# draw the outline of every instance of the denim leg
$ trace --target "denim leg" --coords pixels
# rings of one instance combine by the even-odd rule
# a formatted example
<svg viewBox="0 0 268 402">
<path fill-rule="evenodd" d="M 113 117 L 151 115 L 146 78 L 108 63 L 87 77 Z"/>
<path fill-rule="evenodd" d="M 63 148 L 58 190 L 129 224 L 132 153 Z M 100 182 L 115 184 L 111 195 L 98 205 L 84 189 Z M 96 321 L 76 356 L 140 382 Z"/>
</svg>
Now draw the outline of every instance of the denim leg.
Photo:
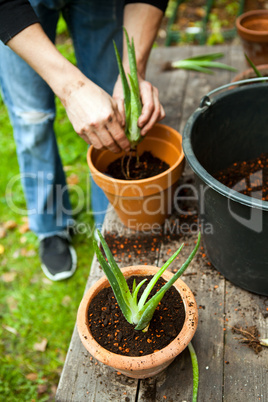
<svg viewBox="0 0 268 402">
<path fill-rule="evenodd" d="M 56 234 L 66 228 L 68 219 L 70 219 L 71 208 L 68 195 L 64 173 L 59 155 L 53 127 L 55 114 L 54 95 L 46 83 L 18 56 L 11 49 L 0 43 L 0 82 L 4 99 L 8 109 L 14 132 L 21 175 L 26 198 L 30 224 L 30 228 L 39 236 Z M 51 39 L 55 32 L 58 17 L 55 13 L 51 13 L 49 20 L 46 15 L 46 26 L 50 20 L 50 29 L 48 33 Z"/>
<path fill-rule="evenodd" d="M 118 75 L 118 69 L 113 44 L 113 40 L 115 41 L 120 53 L 122 53 L 122 32 L 124 1 L 118 0 L 89 0 L 85 1 L 81 0 L 70 1 L 63 11 L 63 15 L 67 23 L 72 36 L 75 49 L 78 66 L 85 75 L 111 95 Z M 96 226 L 101 227 L 104 219 L 108 204 L 108 200 L 105 195 L 102 189 L 96 185 L 91 176 L 91 204 Z"/>
</svg>

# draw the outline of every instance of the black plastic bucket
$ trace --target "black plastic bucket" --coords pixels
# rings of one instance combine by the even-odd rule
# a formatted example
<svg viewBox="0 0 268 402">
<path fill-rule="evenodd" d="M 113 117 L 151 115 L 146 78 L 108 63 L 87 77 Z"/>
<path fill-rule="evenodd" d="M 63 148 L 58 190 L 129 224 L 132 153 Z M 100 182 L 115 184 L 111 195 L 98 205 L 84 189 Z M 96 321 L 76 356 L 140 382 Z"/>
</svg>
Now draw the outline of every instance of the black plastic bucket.
<svg viewBox="0 0 268 402">
<path fill-rule="evenodd" d="M 268 151 L 268 83 L 254 83 L 249 85 L 233 88 L 210 99 L 211 94 L 227 86 L 221 87 L 204 97 L 199 107 L 188 120 L 183 133 L 183 149 L 187 160 L 195 174 L 199 200 L 199 218 L 203 228 L 203 242 L 208 258 L 215 267 L 219 271 L 229 280 L 240 287 L 259 294 L 268 295 L 268 202 L 247 196 L 230 189 L 215 179 L 212 175 L 238 161 L 243 161 L 255 158 Z"/>
</svg>

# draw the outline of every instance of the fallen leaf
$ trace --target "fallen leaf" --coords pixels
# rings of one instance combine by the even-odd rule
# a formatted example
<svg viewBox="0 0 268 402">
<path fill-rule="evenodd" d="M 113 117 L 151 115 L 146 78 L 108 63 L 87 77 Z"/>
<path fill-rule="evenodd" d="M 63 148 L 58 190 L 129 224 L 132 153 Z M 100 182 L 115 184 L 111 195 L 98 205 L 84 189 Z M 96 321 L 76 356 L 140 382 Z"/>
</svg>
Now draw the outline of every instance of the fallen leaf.
<svg viewBox="0 0 268 402">
<path fill-rule="evenodd" d="M 35 343 L 33 349 L 36 351 L 44 352 L 46 350 L 47 344 L 48 342 L 46 338 L 45 338 L 39 343 Z"/>
<path fill-rule="evenodd" d="M 4 238 L 5 236 L 6 238 L 7 231 L 6 233 L 6 229 L 2 226 L 0 226 L 0 239 Z"/>
<path fill-rule="evenodd" d="M 78 184 L 79 182 L 79 177 L 74 173 L 71 174 L 71 175 L 67 177 L 66 182 L 67 180 L 67 184 L 72 185 Z"/>
<path fill-rule="evenodd" d="M 26 222 L 19 227 L 19 232 L 22 234 L 27 233 L 25 232 L 29 231 L 29 226 L 28 222 Z"/>
<path fill-rule="evenodd" d="M 5 249 L 3 245 L 0 244 L 0 255 L 4 253 Z"/>
<path fill-rule="evenodd" d="M 4 228 L 8 230 L 13 229 L 17 227 L 17 225 L 16 221 L 12 220 L 10 220 L 3 223 Z"/>
<path fill-rule="evenodd" d="M 17 273 L 15 272 L 8 272 L 3 274 L 2 274 L 1 278 L 3 282 L 9 283 L 10 282 L 14 281 L 14 280 L 17 275 Z"/>
<path fill-rule="evenodd" d="M 42 282 L 45 284 L 51 285 L 53 282 L 49 279 L 45 277 L 43 279 L 42 277 Z"/>
<path fill-rule="evenodd" d="M 68 307 L 66 306 L 70 305 L 71 301 L 72 300 L 70 296 L 66 295 L 62 300 L 61 304 L 65 307 Z"/>
<path fill-rule="evenodd" d="M 73 169 L 73 166 L 69 166 L 67 165 L 63 167 L 63 169 L 65 172 L 69 171 Z"/>
<path fill-rule="evenodd" d="M 13 253 L 12 257 L 15 259 L 17 259 L 20 255 L 20 249 L 18 249 Z"/>
<path fill-rule="evenodd" d="M 3 325 L 2 327 L 8 331 L 9 332 L 15 334 L 13 335 L 18 335 L 18 331 L 14 328 L 9 326 Z"/>
<path fill-rule="evenodd" d="M 26 257 L 32 257 L 36 255 L 36 251 L 32 249 L 30 250 L 29 250 L 26 248 L 22 248 L 20 251 L 20 255 Z"/>
<path fill-rule="evenodd" d="M 20 239 L 20 243 L 23 244 L 25 244 L 27 241 L 27 237 L 26 236 L 22 236 Z"/>
<path fill-rule="evenodd" d="M 14 297 L 10 296 L 8 297 L 7 297 L 6 301 L 9 309 L 11 312 L 17 309 L 18 303 L 18 302 Z"/>
<path fill-rule="evenodd" d="M 48 388 L 49 387 L 45 384 L 39 384 L 37 388 L 38 392 L 38 394 L 42 394 L 46 392 Z"/>
<path fill-rule="evenodd" d="M 36 373 L 28 373 L 30 374 L 26 375 L 26 378 L 29 380 L 34 381 L 38 378 L 38 374 Z"/>
</svg>

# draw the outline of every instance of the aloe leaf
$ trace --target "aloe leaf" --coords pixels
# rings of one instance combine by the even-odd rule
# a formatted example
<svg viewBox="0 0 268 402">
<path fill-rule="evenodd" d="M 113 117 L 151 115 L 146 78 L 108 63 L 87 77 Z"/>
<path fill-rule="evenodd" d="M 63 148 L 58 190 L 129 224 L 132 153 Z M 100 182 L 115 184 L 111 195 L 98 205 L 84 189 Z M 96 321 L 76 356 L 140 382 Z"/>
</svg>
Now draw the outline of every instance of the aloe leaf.
<svg viewBox="0 0 268 402">
<path fill-rule="evenodd" d="M 134 85 L 139 96 L 139 86 L 137 72 L 137 65 L 136 60 L 134 42 L 132 37 L 132 41 L 131 45 L 130 42 L 128 34 L 125 28 L 122 29 L 124 29 L 127 45 L 128 55 L 130 71 L 131 76 L 134 82 Z"/>
<path fill-rule="evenodd" d="M 131 91 L 131 113 L 129 121 L 129 129 L 128 127 L 129 134 L 129 138 L 128 138 L 131 144 L 131 147 L 135 146 L 144 138 L 142 138 L 140 133 L 140 129 L 137 124 L 138 122 L 139 117 L 141 113 L 142 106 L 138 95 L 136 91 L 135 85 L 132 77 L 129 74 L 129 79 Z"/>
<path fill-rule="evenodd" d="M 131 309 L 132 307 L 132 297 L 128 286 L 125 278 L 123 274 L 115 261 L 113 256 L 105 240 L 99 230 L 97 230 L 100 240 L 101 243 L 109 263 L 111 267 L 111 269 L 118 283 L 121 290 L 122 295 L 129 306 Z"/>
<path fill-rule="evenodd" d="M 147 286 L 144 290 L 143 294 L 141 296 L 138 304 L 139 310 L 143 307 L 150 293 L 154 286 L 157 282 L 160 277 L 163 273 L 174 260 L 178 255 L 184 246 L 184 244 L 182 244 L 178 250 L 174 253 L 162 267 L 153 277 L 150 281 Z"/>
<path fill-rule="evenodd" d="M 237 71 L 237 69 L 233 67 L 223 63 L 212 61 L 207 61 L 203 60 L 205 61 L 201 61 L 199 65 L 205 67 L 213 68 L 217 68 L 224 69 L 230 71 Z"/>
<path fill-rule="evenodd" d="M 222 53 L 209 53 L 211 54 L 206 54 L 194 56 L 185 59 L 183 60 L 188 60 L 192 61 L 197 60 L 214 60 L 218 58 L 221 58 L 225 55 Z"/>
<path fill-rule="evenodd" d="M 194 257 L 197 251 L 200 244 L 201 235 L 199 232 L 197 243 L 194 249 L 188 258 L 182 266 L 166 284 L 146 303 L 140 311 L 140 315 L 141 317 L 138 323 L 134 329 L 140 330 L 144 329 L 149 323 L 152 317 L 157 306 L 163 297 L 166 292 L 182 274 L 186 269 Z"/>
<path fill-rule="evenodd" d="M 136 281 L 134 278 L 132 286 L 132 295 L 135 291 L 136 287 Z"/>
<path fill-rule="evenodd" d="M 177 62 L 172 63 L 172 67 L 176 68 L 181 69 L 191 70 L 205 73 L 209 74 L 213 74 L 213 71 L 209 69 L 199 66 L 196 62 L 182 60 Z"/>
<path fill-rule="evenodd" d="M 141 287 L 147 280 L 148 279 L 145 279 L 141 281 L 135 289 L 133 293 L 132 294 L 132 298 L 135 304 L 137 303 L 137 296 L 139 291 Z"/>
<path fill-rule="evenodd" d="M 113 42 L 119 71 L 121 79 L 123 89 L 124 99 L 125 110 L 126 120 L 126 124 L 125 128 L 127 131 L 127 128 L 129 124 L 129 119 L 131 111 L 130 108 L 130 89 L 123 66 L 122 61 L 115 42 Z"/>
<path fill-rule="evenodd" d="M 117 279 L 108 263 L 107 263 L 98 246 L 96 241 L 94 239 L 93 243 L 93 247 L 94 245 L 95 252 L 103 270 L 111 286 L 119 306 L 122 312 L 126 319 L 129 323 L 132 323 L 131 316 L 132 318 L 132 314 L 131 310 L 126 302 L 123 294 Z"/>
<path fill-rule="evenodd" d="M 193 389 L 192 402 L 197 402 L 198 389 L 199 381 L 199 372 L 197 356 L 193 346 L 191 342 L 188 345 L 188 347 L 190 354 L 192 364 L 193 378 Z"/>
<path fill-rule="evenodd" d="M 249 57 L 244 53 L 244 55 L 250 65 L 254 71 L 257 77 L 263 77 L 263 75 L 261 73 Z"/>
</svg>

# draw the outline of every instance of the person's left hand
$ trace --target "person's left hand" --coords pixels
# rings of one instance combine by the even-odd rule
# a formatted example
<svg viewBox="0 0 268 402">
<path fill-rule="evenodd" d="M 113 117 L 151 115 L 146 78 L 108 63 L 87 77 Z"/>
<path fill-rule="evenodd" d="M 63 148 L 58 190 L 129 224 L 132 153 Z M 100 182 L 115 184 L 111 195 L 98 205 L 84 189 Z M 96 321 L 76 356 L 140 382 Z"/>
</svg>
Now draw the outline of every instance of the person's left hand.
<svg viewBox="0 0 268 402">
<path fill-rule="evenodd" d="M 153 127 L 155 123 L 161 120 L 165 117 L 164 109 L 160 102 L 159 98 L 158 89 L 149 82 L 144 79 L 138 74 L 140 93 L 142 104 L 142 111 L 141 115 L 138 120 L 138 126 L 141 130 L 141 135 L 143 136 Z M 125 122 L 124 99 L 123 90 L 120 76 L 119 75 L 114 88 L 113 94 L 113 98 L 116 100 L 118 108 L 123 120 L 123 124 Z"/>
</svg>

